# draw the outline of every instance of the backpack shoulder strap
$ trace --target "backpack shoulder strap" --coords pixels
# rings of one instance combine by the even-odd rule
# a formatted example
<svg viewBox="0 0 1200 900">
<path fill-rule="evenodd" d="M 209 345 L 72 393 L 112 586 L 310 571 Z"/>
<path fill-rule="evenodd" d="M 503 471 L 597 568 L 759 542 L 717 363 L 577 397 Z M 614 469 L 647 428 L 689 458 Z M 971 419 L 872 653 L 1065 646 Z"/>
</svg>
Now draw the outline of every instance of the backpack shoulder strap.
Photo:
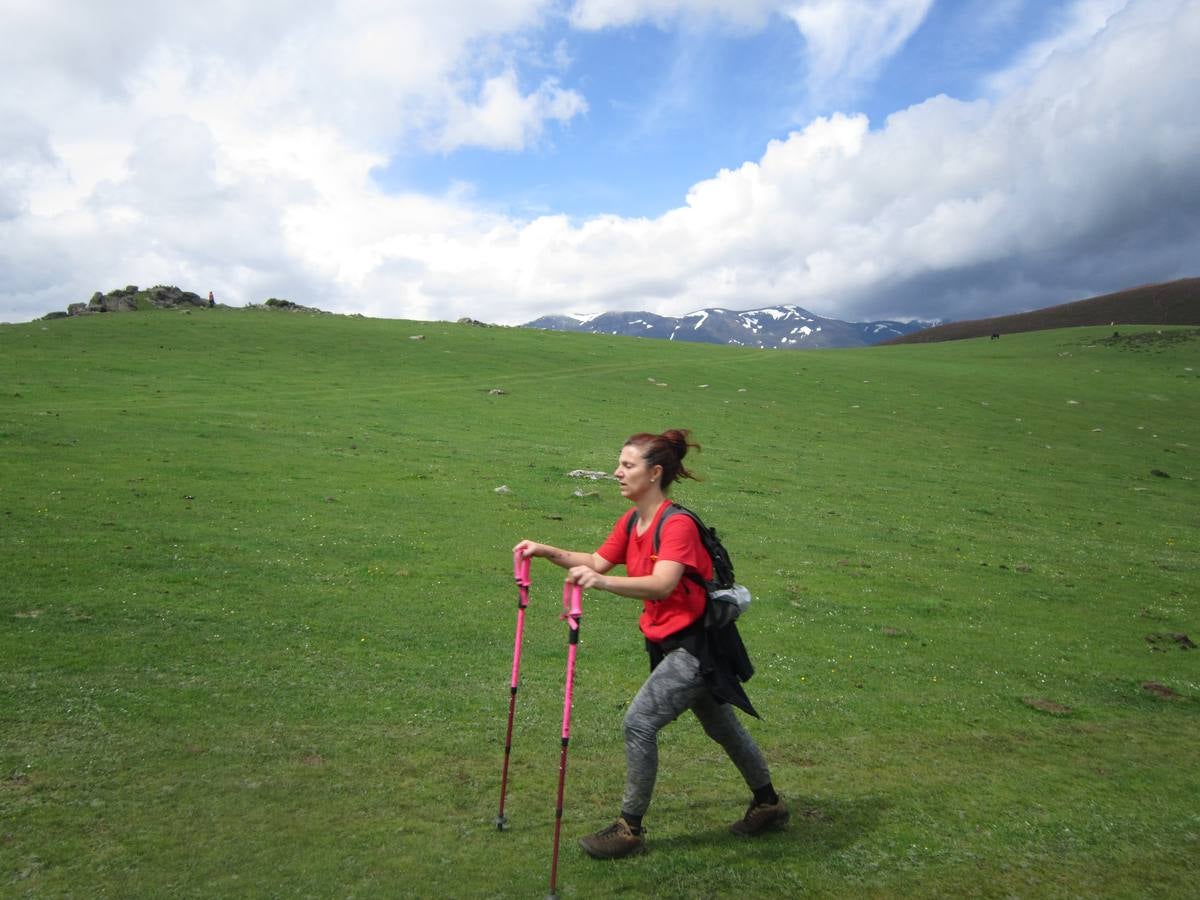
<svg viewBox="0 0 1200 900">
<path fill-rule="evenodd" d="M 701 519 L 691 510 L 676 503 L 672 502 L 662 514 L 656 528 L 653 544 L 653 551 L 656 556 L 659 550 L 662 530 L 667 519 L 674 515 L 681 514 L 691 518 L 695 524 L 702 546 L 711 559 L 712 555 L 705 543 L 704 536 L 706 529 Z M 707 590 L 707 585 L 704 579 L 697 572 L 688 571 L 684 575 L 692 580 Z"/>
<path fill-rule="evenodd" d="M 674 514 L 682 512 L 689 515 L 698 522 L 695 514 L 683 507 L 671 502 L 658 520 L 652 543 L 652 552 L 657 555 L 660 545 L 663 526 L 668 518 Z M 639 519 L 636 507 L 626 521 L 626 536 L 630 536 Z"/>
<path fill-rule="evenodd" d="M 673 502 L 668 505 L 668 506 L 663 512 L 659 519 L 655 532 L 652 545 L 652 551 L 656 556 L 660 548 L 662 531 L 665 523 L 672 516 L 676 514 L 683 513 L 691 516 L 695 521 L 696 517 L 695 514 L 683 507 Z"/>
</svg>

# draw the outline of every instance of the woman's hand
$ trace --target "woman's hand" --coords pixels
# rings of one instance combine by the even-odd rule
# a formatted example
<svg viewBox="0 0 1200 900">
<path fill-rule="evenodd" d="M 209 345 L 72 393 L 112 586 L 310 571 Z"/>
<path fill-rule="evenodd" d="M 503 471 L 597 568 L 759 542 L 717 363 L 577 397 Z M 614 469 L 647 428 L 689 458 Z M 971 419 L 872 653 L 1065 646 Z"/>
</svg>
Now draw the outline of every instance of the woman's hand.
<svg viewBox="0 0 1200 900">
<path fill-rule="evenodd" d="M 543 552 L 546 546 L 529 540 L 523 540 L 513 547 L 513 554 L 520 554 L 522 559 L 538 556 L 545 556 Z"/>
<path fill-rule="evenodd" d="M 567 581 L 578 585 L 584 589 L 608 590 L 608 578 L 589 566 L 581 565 L 572 567 L 568 570 Z"/>
</svg>

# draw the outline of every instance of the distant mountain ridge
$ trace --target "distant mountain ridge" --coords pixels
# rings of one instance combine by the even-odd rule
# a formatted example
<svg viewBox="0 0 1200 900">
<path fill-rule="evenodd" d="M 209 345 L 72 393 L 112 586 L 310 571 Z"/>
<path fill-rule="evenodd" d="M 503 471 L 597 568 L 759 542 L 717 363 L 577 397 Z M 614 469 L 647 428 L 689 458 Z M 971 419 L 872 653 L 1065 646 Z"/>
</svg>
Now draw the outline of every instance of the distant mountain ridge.
<svg viewBox="0 0 1200 900">
<path fill-rule="evenodd" d="M 937 342 L 1061 328 L 1101 325 L 1200 325 L 1200 278 L 1193 277 L 1163 283 L 1144 285 L 1121 291 L 1026 312 L 983 319 L 958 321 L 885 339 L 888 344 Z"/>
<path fill-rule="evenodd" d="M 699 310 L 680 317 L 662 316 L 647 312 L 608 312 L 588 317 L 563 315 L 547 316 L 526 323 L 524 327 L 552 330 L 642 337 L 774 349 L 809 349 L 858 347 L 871 345 L 926 329 L 940 323 L 927 321 L 900 322 L 880 321 L 851 323 L 819 316 L 794 304 L 741 311 L 713 308 Z"/>
</svg>

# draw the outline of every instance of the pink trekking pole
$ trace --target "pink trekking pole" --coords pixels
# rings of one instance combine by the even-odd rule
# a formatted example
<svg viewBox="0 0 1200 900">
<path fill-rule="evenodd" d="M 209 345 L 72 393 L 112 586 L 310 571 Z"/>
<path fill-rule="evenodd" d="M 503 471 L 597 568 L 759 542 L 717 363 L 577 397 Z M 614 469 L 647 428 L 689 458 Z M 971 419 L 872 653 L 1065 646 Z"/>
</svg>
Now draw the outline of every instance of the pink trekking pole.
<svg viewBox="0 0 1200 900">
<path fill-rule="evenodd" d="M 503 831 L 508 821 L 504 813 L 509 764 L 511 752 L 513 726 L 520 668 L 520 660 L 525 614 L 529 601 L 530 571 L 530 560 L 519 551 L 514 551 L 514 578 L 518 587 L 518 609 L 510 685 L 510 700 L 505 745 L 499 808 L 495 823 L 498 830 Z"/>
<path fill-rule="evenodd" d="M 581 605 L 582 588 L 568 581 L 564 585 L 562 618 L 568 622 L 568 649 L 561 738 L 561 750 L 556 808 L 549 896 L 557 897 L 556 886 L 561 824 L 570 729 L 570 722 L 573 698 L 573 684 L 582 610 Z"/>
</svg>

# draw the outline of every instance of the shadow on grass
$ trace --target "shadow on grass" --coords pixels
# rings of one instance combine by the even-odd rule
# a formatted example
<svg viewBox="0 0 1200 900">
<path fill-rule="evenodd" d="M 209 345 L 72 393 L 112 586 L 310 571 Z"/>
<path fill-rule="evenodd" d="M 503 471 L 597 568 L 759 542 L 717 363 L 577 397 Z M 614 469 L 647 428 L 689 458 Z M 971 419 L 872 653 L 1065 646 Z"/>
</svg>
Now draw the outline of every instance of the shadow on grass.
<svg viewBox="0 0 1200 900">
<path fill-rule="evenodd" d="M 881 797 L 867 797 L 844 800 L 788 797 L 791 816 L 788 826 L 766 832 L 754 838 L 736 838 L 729 833 L 728 825 L 656 839 L 651 835 L 652 849 L 671 850 L 689 850 L 730 848 L 742 856 L 748 853 L 773 858 L 782 853 L 814 858 L 827 856 L 854 844 L 877 828 L 885 811 L 890 808 L 890 803 Z M 690 806 L 688 812 L 696 812 Z"/>
</svg>

